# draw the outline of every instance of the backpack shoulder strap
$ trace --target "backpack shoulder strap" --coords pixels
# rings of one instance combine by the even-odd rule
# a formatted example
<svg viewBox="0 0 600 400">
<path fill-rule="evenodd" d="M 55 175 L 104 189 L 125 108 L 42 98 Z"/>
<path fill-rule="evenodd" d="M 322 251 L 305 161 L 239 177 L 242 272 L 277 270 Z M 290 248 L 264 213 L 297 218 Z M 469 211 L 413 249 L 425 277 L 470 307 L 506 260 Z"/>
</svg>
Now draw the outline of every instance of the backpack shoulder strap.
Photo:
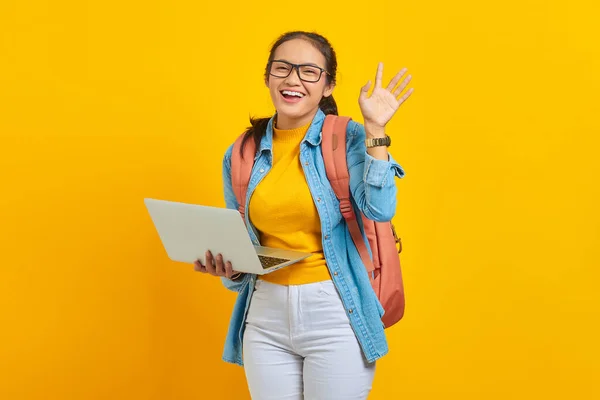
<svg viewBox="0 0 600 400">
<path fill-rule="evenodd" d="M 346 131 L 350 118 L 332 115 L 326 115 L 322 130 L 322 151 L 327 175 L 331 185 L 336 195 L 340 201 L 345 200 L 350 198 L 349 174 L 347 166 L 346 151 Z M 352 211 L 351 207 L 347 212 Z"/>
<path fill-rule="evenodd" d="M 352 118 L 332 115 L 331 114 L 326 116 L 323 126 L 322 133 L 322 150 L 325 167 L 326 172 L 331 185 L 340 203 L 340 210 L 346 222 L 354 243 L 368 272 L 374 271 L 374 266 L 367 249 L 357 221 L 355 213 L 350 200 L 350 181 L 347 163 L 346 136 L 347 125 Z"/>
<path fill-rule="evenodd" d="M 245 222 L 245 206 L 247 191 L 256 152 L 256 147 L 253 138 L 249 138 L 244 145 L 243 156 L 240 151 L 244 135 L 243 134 L 238 137 L 233 146 L 231 158 L 231 170 L 232 186 L 238 205 L 239 205 L 238 210 L 242 216 L 242 217 Z"/>
</svg>

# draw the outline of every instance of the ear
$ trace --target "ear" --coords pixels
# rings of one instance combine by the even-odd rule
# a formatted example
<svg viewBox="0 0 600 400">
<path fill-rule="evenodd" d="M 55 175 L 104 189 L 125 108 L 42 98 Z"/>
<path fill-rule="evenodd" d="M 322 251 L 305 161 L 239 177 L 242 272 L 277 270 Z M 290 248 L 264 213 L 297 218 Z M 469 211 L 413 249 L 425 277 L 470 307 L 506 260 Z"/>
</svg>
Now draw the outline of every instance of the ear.
<svg viewBox="0 0 600 400">
<path fill-rule="evenodd" d="M 331 83 L 325 89 L 323 95 L 324 97 L 328 97 L 331 96 L 335 87 L 335 84 Z"/>
</svg>

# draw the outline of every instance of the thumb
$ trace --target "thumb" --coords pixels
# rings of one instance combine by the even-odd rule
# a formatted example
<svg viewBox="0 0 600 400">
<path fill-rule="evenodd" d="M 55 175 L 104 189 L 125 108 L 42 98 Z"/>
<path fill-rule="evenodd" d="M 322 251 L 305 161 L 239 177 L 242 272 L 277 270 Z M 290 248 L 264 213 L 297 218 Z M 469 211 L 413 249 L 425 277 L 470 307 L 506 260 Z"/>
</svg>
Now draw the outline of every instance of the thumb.
<svg viewBox="0 0 600 400">
<path fill-rule="evenodd" d="M 361 100 L 365 100 L 367 97 L 368 92 L 371 86 L 371 81 L 369 80 L 361 89 L 360 95 L 359 98 Z"/>
</svg>

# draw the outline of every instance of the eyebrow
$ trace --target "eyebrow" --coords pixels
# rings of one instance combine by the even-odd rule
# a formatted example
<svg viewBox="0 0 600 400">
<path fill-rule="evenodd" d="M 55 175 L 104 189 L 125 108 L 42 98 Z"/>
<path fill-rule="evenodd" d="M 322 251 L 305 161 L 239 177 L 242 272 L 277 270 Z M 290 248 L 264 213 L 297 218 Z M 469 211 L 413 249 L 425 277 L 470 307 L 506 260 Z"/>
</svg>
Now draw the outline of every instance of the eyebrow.
<svg viewBox="0 0 600 400">
<path fill-rule="evenodd" d="M 313 66 L 319 68 L 324 68 L 314 63 L 300 63 L 296 65 L 300 65 Z M 276 59 L 272 61 L 283 61 L 287 62 L 291 64 L 296 64 L 291 62 L 285 59 Z"/>
</svg>

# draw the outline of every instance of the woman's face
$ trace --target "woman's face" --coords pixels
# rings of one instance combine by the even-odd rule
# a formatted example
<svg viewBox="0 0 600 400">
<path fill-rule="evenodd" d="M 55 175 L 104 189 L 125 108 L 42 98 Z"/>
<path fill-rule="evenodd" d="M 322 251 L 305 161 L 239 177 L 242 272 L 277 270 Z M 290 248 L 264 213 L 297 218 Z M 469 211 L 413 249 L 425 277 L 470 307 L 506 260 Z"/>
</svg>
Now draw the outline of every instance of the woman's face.
<svg viewBox="0 0 600 400">
<path fill-rule="evenodd" d="M 328 84 L 326 72 L 321 73 L 320 69 L 309 66 L 300 68 L 300 73 L 303 78 L 309 80 L 320 78 L 317 82 L 307 82 L 299 78 L 297 69 L 280 62 L 273 62 L 270 72 L 280 76 L 285 76 L 291 67 L 293 71 L 285 78 L 274 76 L 269 73 L 266 84 L 269 88 L 272 101 L 277 112 L 277 129 L 292 129 L 306 125 L 313 119 L 322 97 L 331 95 L 334 85 Z M 302 39 L 293 39 L 282 44 L 276 49 L 273 59 L 284 61 L 294 64 L 307 64 L 325 69 L 327 61 L 320 51 L 307 41 Z"/>
</svg>

